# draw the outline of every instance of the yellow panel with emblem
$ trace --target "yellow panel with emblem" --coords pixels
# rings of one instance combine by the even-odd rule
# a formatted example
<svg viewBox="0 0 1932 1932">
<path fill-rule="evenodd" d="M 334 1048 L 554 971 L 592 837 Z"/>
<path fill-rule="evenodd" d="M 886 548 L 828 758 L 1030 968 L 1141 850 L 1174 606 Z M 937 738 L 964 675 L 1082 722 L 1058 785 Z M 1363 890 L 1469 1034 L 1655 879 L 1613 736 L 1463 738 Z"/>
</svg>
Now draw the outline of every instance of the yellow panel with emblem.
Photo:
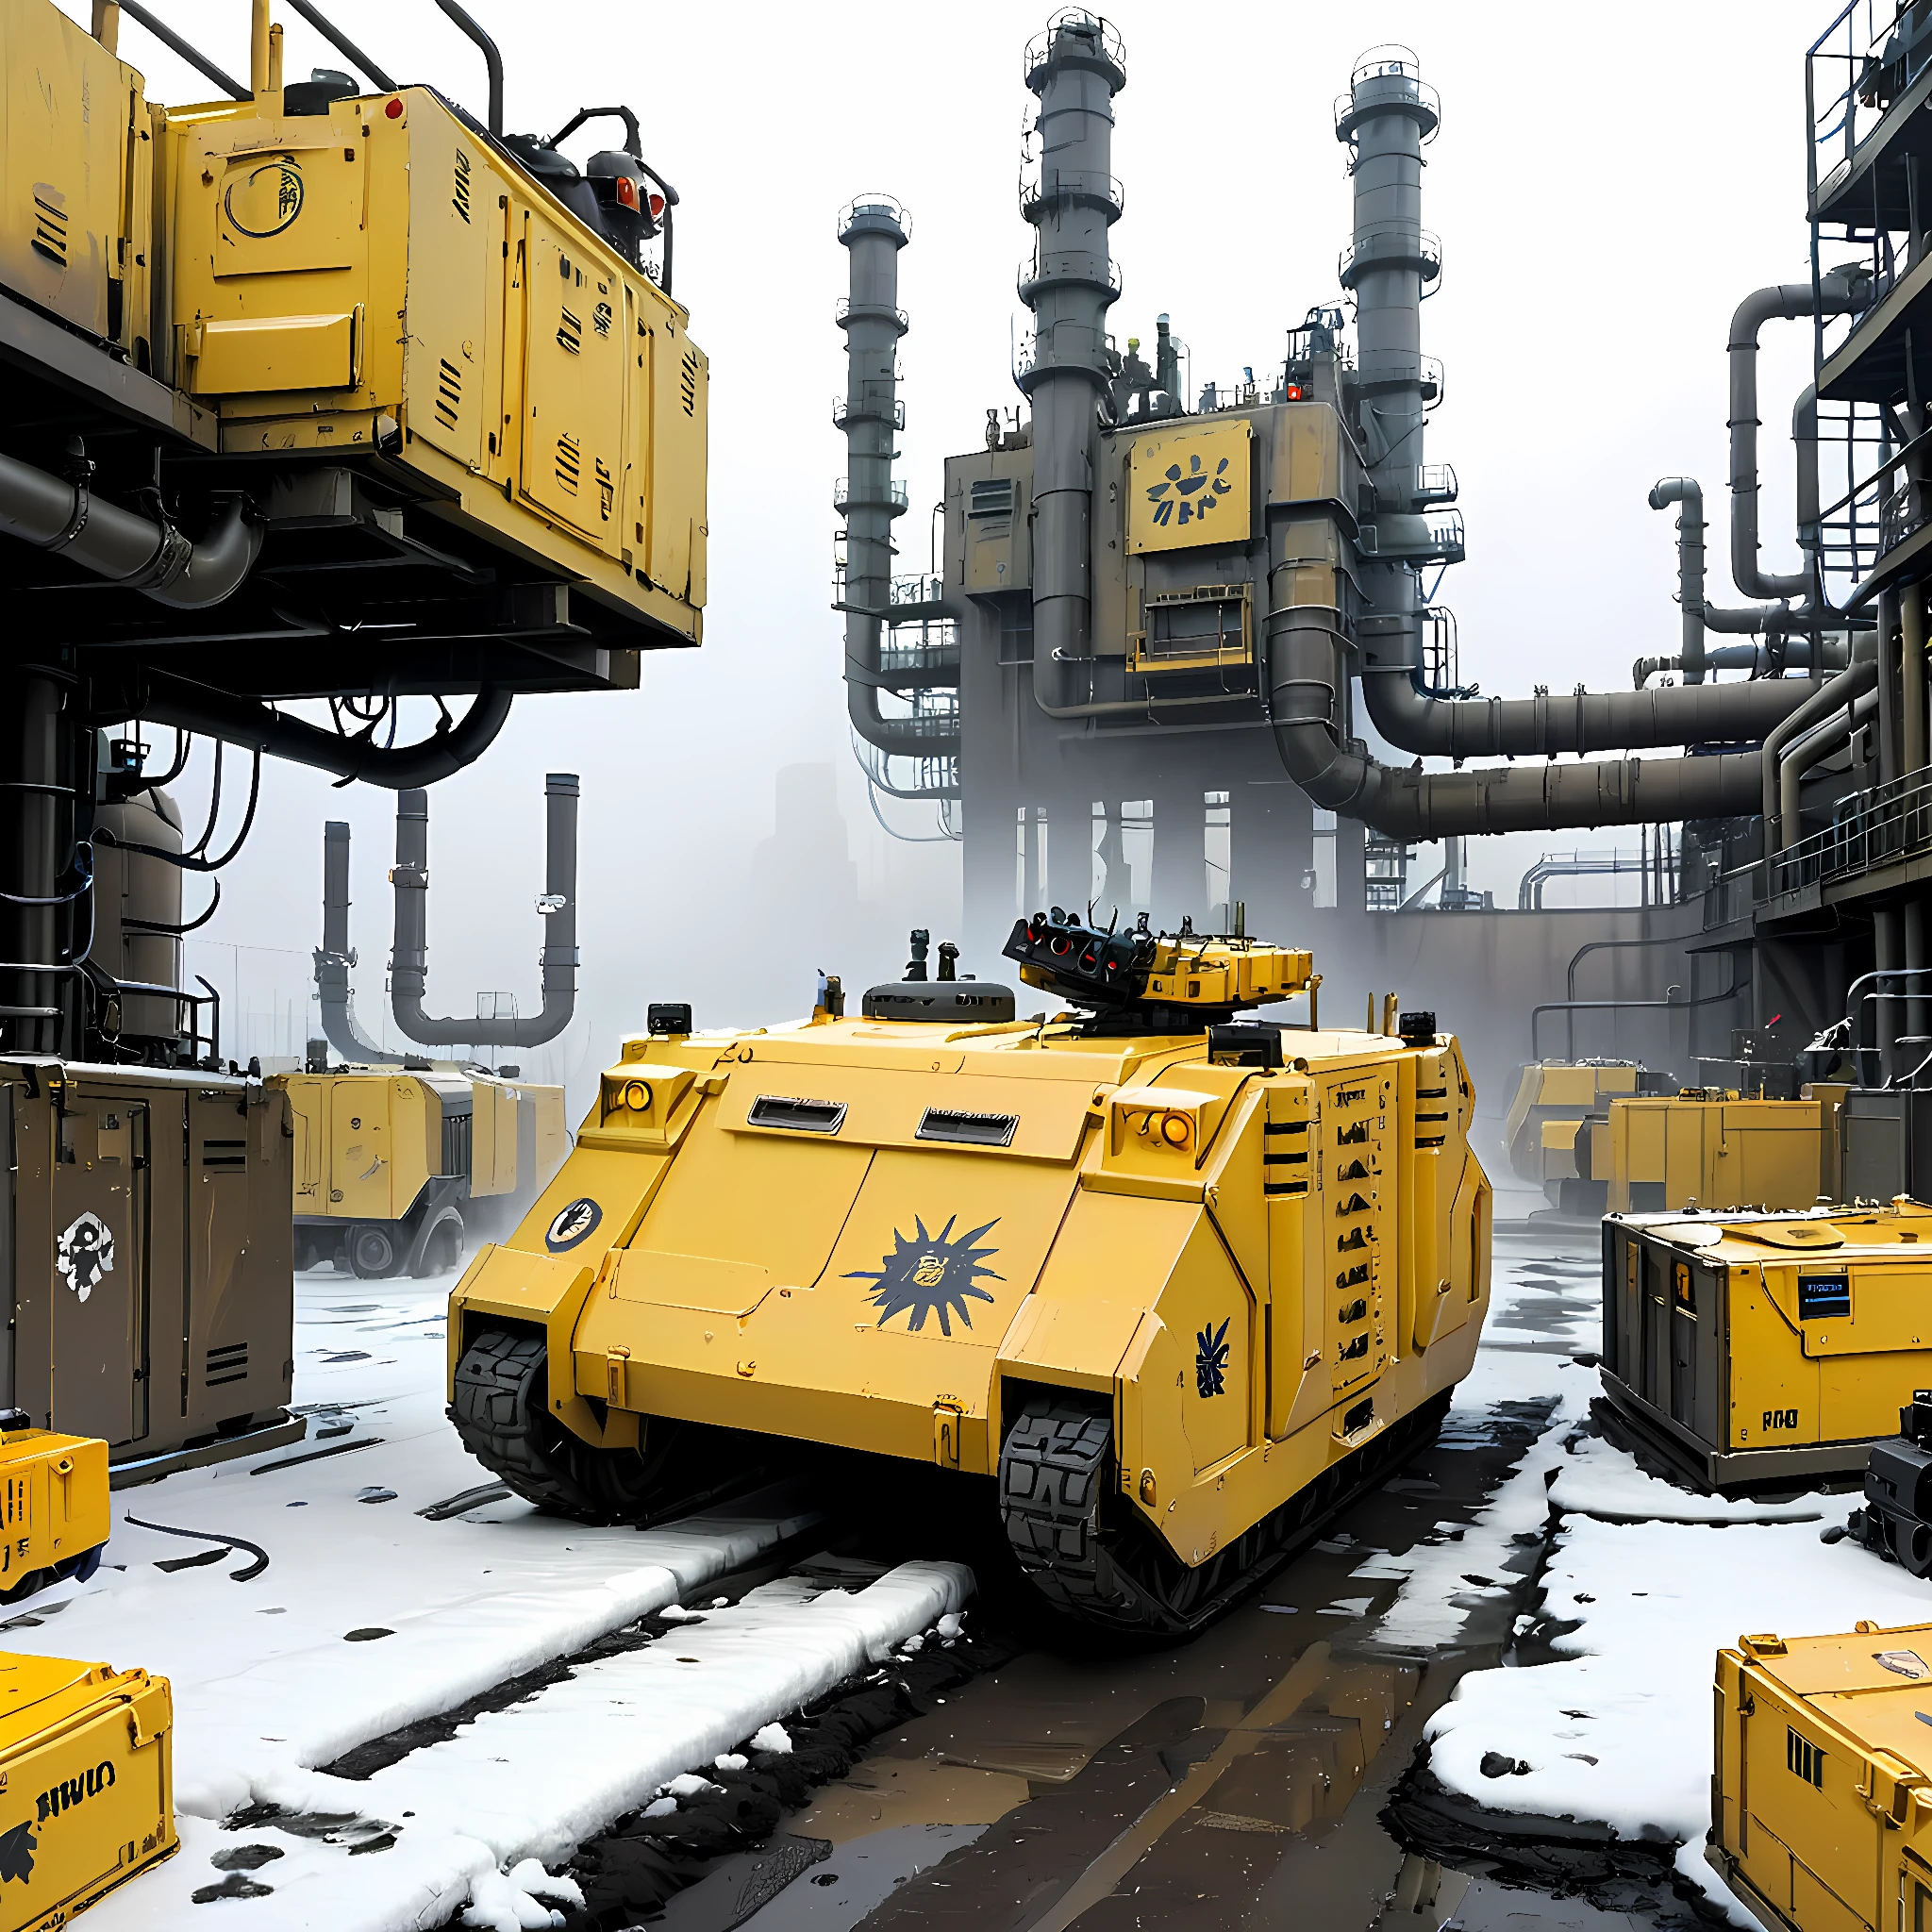
<svg viewBox="0 0 1932 1932">
<path fill-rule="evenodd" d="M 1224 422 L 1211 422 L 1136 438 L 1129 460 L 1127 550 L 1131 554 L 1176 550 L 1212 543 L 1245 542 L 1251 535 L 1253 519 L 1252 425 L 1245 417 Z"/>
</svg>

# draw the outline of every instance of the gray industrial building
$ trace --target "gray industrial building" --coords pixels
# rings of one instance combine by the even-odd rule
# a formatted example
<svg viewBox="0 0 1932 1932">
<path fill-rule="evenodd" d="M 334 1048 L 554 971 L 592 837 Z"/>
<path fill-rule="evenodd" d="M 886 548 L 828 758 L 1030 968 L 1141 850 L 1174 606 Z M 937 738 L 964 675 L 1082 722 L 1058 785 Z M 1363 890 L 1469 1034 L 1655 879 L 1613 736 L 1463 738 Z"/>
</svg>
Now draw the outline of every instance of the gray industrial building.
<svg viewBox="0 0 1932 1932">
<path fill-rule="evenodd" d="M 1423 225 L 1421 170 L 1441 107 L 1407 49 L 1365 54 L 1335 110 L 1353 181 L 1354 225 L 1338 269 L 1265 380 L 1185 395 L 1166 315 L 1151 362 L 1108 331 L 1121 283 L 1108 241 L 1124 202 L 1109 156 L 1127 56 L 1106 20 L 1068 9 L 1026 51 L 1026 84 L 1038 100 L 1020 208 L 1036 238 L 1018 292 L 1033 317 L 1013 371 L 1028 410 L 990 414 L 983 447 L 946 461 L 941 576 L 894 575 L 892 529 L 908 500 L 891 459 L 905 410 L 896 377 L 898 257 L 910 226 L 889 196 L 859 197 L 839 225 L 850 258 L 841 580 L 851 725 L 870 783 L 895 796 L 935 800 L 963 842 L 965 927 L 984 946 L 1024 909 L 1146 908 L 1158 924 L 1264 933 L 1312 946 L 1345 1021 L 1369 989 L 1440 1008 L 1491 1086 L 1531 1055 L 1628 1055 L 1679 1079 L 1783 1091 L 1832 1069 L 1879 1084 L 1905 1076 L 1932 1044 L 1907 976 L 1926 970 L 1918 873 L 1927 862 L 1924 589 L 1925 428 L 1912 323 L 1932 274 L 1911 223 L 1920 164 L 1905 133 L 1928 82 L 1919 47 L 1850 45 L 1850 14 L 1811 52 L 1813 275 L 1743 297 L 1730 339 L 1729 606 L 1707 584 L 1704 491 L 1690 477 L 1660 480 L 1651 505 L 1675 516 L 1680 577 L 1677 650 L 1639 661 L 1632 690 L 1481 697 L 1462 688 L 1454 618 L 1436 592 L 1465 547 L 1454 470 L 1424 448 L 1444 375 L 1422 342 L 1421 301 L 1441 271 L 1441 244 Z M 1591 858 L 1539 866 L 1507 907 L 1465 886 L 1464 841 L 1489 833 L 1633 826 L 1643 903 L 1624 909 L 1542 909 L 1543 879 L 1630 862 Z M 1757 341 L 1773 317 L 1814 325 L 1819 381 L 1791 402 L 1802 571 L 1770 575 L 1759 566 Z"/>
</svg>

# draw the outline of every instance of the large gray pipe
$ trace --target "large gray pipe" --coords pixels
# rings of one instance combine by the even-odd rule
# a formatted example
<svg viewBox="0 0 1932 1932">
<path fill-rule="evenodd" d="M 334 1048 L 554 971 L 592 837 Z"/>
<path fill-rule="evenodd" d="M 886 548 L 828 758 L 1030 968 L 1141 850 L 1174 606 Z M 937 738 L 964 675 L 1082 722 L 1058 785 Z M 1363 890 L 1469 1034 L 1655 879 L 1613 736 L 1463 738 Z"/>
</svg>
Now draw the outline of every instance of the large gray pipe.
<svg viewBox="0 0 1932 1932">
<path fill-rule="evenodd" d="M 1110 381 L 1106 362 L 1106 317 L 1117 292 L 1109 258 L 1109 227 L 1119 213 L 1111 185 L 1112 99 L 1125 82 L 1120 42 L 1102 22 L 1073 10 L 1057 16 L 1029 57 L 1026 84 L 1040 101 L 1041 188 L 1025 208 L 1038 232 L 1034 260 L 1018 291 L 1035 317 L 1032 359 L 1017 379 L 1031 402 L 1033 441 L 1033 687 L 1036 702 L 1052 716 L 1091 715 L 1071 693 L 1070 679 L 1085 676 L 1091 696 L 1093 674 L 1091 628 L 1091 516 L 1098 408 Z"/>
<path fill-rule="evenodd" d="M 1705 662 L 1707 670 L 1743 670 L 1759 678 L 1780 675 L 1779 667 L 1774 664 L 1771 648 L 1763 643 L 1742 643 L 1706 648 Z M 1633 689 L 1642 690 L 1651 675 L 1682 670 L 1681 658 L 1674 654 L 1637 658 L 1632 666 Z M 1786 640 L 1782 661 L 1783 669 L 1810 668 L 1813 658 L 1809 639 L 1800 637 Z M 1824 669 L 1841 669 L 1847 658 L 1843 638 L 1825 640 L 1818 656 Z"/>
<path fill-rule="evenodd" d="M 841 219 L 838 237 L 849 253 L 849 298 L 838 319 L 846 335 L 847 391 L 841 421 L 847 446 L 845 494 L 839 507 L 845 520 L 845 678 L 850 724 L 862 739 L 884 752 L 906 757 L 941 757 L 958 753 L 958 729 L 948 723 L 914 716 L 887 719 L 880 710 L 882 624 L 890 608 L 893 556 L 892 525 L 907 508 L 893 493 L 892 464 L 899 416 L 897 344 L 908 325 L 897 304 L 897 256 L 908 238 L 904 211 L 896 203 L 877 195 L 857 198 Z"/>
<path fill-rule="evenodd" d="M 399 1065 L 406 1056 L 387 1051 L 361 1034 L 355 1021 L 349 974 L 357 957 L 349 942 L 349 869 L 352 827 L 344 822 L 327 822 L 325 826 L 324 927 L 322 943 L 313 956 L 321 1021 L 326 1041 L 349 1062 Z"/>
<path fill-rule="evenodd" d="M 474 762 L 496 739 L 511 708 L 512 692 L 501 688 L 483 688 L 454 726 L 441 718 L 429 738 L 413 744 L 387 748 L 374 744 L 371 734 L 345 736 L 280 713 L 268 706 L 165 675 L 150 674 L 138 715 L 144 721 L 175 726 L 324 771 L 337 777 L 397 790 L 435 783 Z"/>
<path fill-rule="evenodd" d="M 426 992 L 427 792 L 419 789 L 399 795 L 396 823 L 396 864 L 391 875 L 394 893 L 394 936 L 391 961 L 391 1008 L 399 1030 L 421 1044 L 533 1047 L 558 1038 L 572 1021 L 576 989 L 576 860 L 579 780 L 575 774 L 550 774 L 546 780 L 546 900 L 555 906 L 545 918 L 541 961 L 542 1008 L 538 1015 L 514 1020 L 472 1018 L 441 1019 L 425 1014 L 423 1004 Z"/>
<path fill-rule="evenodd" d="M 1746 597 L 1808 598 L 1812 590 L 1811 573 L 1766 574 L 1758 566 L 1757 378 L 1758 334 L 1765 321 L 1854 312 L 1869 304 L 1871 279 L 1857 264 L 1833 269 L 1821 278 L 1816 294 L 1809 283 L 1768 286 L 1749 294 L 1734 312 L 1728 341 L 1732 575 L 1740 592 Z"/>
<path fill-rule="evenodd" d="M 242 498 L 230 497 L 219 510 L 208 534 L 195 542 L 164 519 L 154 522 L 92 494 L 85 483 L 71 483 L 5 455 L 0 455 L 0 530 L 173 608 L 200 608 L 225 600 L 246 577 L 259 548 L 260 528 L 245 519 Z"/>
<path fill-rule="evenodd" d="M 1583 692 L 1514 700 L 1441 700 L 1419 692 L 1407 671 L 1363 672 L 1360 680 L 1366 708 L 1377 732 L 1391 744 L 1406 751 L 1460 758 L 1503 756 L 1554 757 L 1558 754 L 1704 743 L 1754 742 L 1802 705 L 1814 688 L 1806 680 L 1769 679 L 1606 692 Z"/>
<path fill-rule="evenodd" d="M 1778 850 L 1799 842 L 1803 779 L 1825 757 L 1843 746 L 1855 731 L 1877 715 L 1877 692 L 1869 689 L 1850 703 L 1786 745 L 1777 763 L 1780 827 L 1791 827 L 1792 837 L 1782 841 Z"/>
<path fill-rule="evenodd" d="M 1763 814 L 1766 850 L 1773 853 L 1794 841 L 1799 829 L 1794 812 L 1788 822 L 1782 810 L 1782 772 L 1789 751 L 1817 726 L 1875 688 L 1878 667 L 1873 655 L 1856 656 L 1843 671 L 1821 686 L 1807 686 L 1807 700 L 1766 735 L 1763 747 L 1760 793 L 1757 808 Z M 1859 640 L 1859 645 L 1870 650 L 1870 640 Z"/>
</svg>

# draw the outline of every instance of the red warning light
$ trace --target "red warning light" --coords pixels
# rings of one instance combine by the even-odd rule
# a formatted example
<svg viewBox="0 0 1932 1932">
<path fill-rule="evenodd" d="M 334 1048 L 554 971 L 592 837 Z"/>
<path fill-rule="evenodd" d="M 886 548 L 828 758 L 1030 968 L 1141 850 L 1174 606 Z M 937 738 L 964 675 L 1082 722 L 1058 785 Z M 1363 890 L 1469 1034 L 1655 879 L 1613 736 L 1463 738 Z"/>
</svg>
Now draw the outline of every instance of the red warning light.
<svg viewBox="0 0 1932 1932">
<path fill-rule="evenodd" d="M 1293 383 L 1285 384 L 1284 394 L 1286 400 L 1291 402 L 1299 401 L 1304 399 L 1304 390 L 1301 385 Z"/>
<path fill-rule="evenodd" d="M 651 220 L 655 223 L 663 215 L 666 206 L 665 197 L 656 192 L 648 194 L 648 209 Z"/>
<path fill-rule="evenodd" d="M 391 120 L 400 118 L 404 111 L 404 105 L 399 98 L 392 97 L 387 101 L 384 110 L 386 116 Z"/>
<path fill-rule="evenodd" d="M 640 204 L 638 185 L 635 179 L 627 175 L 620 175 L 614 178 L 616 198 L 621 205 L 634 210 L 639 209 Z"/>
</svg>

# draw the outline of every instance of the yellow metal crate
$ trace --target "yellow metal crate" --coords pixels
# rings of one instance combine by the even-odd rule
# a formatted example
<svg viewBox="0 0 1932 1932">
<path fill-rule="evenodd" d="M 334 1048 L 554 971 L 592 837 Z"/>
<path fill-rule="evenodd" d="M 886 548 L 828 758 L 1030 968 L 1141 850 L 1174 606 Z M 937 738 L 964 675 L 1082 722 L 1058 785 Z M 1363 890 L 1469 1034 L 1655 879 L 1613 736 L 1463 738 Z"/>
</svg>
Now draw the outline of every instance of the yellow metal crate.
<svg viewBox="0 0 1932 1932">
<path fill-rule="evenodd" d="M 169 1683 L 138 1669 L 117 1671 L 107 1665 L 0 1652 L 0 1932 L 51 1932 L 116 1887 L 176 1850 L 172 1787 L 172 1700 Z"/>
<path fill-rule="evenodd" d="M 13 1601 L 54 1579 L 42 1574 L 73 1564 L 108 1541 L 110 1529 L 108 1446 L 103 1441 L 33 1428 L 16 1428 L 0 1435 L 0 1602 Z"/>
<path fill-rule="evenodd" d="M 1716 1656 L 1713 1822 L 1707 1859 L 1767 1927 L 1832 1932 L 1932 1924 L 1932 1731 L 1924 1716 L 1932 1695 L 1932 1624 L 1886 1628 L 1862 1621 L 1852 1633 L 1809 1637 L 1747 1636 Z"/>
</svg>

